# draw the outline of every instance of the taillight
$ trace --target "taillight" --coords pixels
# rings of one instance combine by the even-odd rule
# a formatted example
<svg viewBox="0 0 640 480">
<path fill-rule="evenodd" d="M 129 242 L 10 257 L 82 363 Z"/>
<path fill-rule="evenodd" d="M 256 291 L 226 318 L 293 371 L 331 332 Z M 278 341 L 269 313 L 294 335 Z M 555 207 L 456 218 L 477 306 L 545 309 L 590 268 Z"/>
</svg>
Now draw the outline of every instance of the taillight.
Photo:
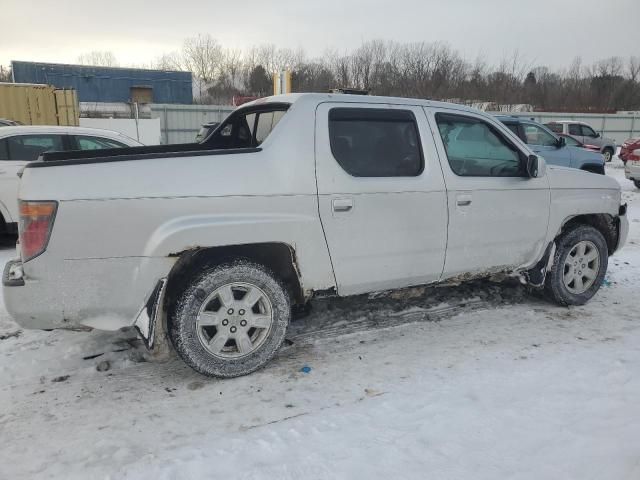
<svg viewBox="0 0 640 480">
<path fill-rule="evenodd" d="M 53 225 L 58 202 L 52 201 L 19 201 L 20 215 L 19 234 L 23 263 L 39 255 L 44 252 L 47 246 Z"/>
</svg>

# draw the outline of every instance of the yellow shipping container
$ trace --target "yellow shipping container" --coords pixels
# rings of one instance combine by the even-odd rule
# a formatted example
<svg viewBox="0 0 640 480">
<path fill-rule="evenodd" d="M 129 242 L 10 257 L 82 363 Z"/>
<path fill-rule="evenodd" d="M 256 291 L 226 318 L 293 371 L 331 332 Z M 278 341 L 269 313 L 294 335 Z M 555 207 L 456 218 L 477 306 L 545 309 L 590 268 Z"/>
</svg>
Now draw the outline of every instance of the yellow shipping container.
<svg viewBox="0 0 640 480">
<path fill-rule="evenodd" d="M 79 125 L 79 111 L 76 91 L 72 89 L 56 89 L 52 86 L 40 84 L 0 83 L 0 117 L 20 122 L 27 125 L 68 125 L 75 126 Z"/>
</svg>

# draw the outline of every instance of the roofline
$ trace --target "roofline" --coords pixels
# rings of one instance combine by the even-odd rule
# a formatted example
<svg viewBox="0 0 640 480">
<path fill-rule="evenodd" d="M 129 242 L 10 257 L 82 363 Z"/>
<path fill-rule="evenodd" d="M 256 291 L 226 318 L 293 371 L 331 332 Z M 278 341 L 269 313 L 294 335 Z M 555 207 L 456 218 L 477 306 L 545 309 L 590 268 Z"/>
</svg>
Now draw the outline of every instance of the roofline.
<svg viewBox="0 0 640 480">
<path fill-rule="evenodd" d="M 188 73 L 193 76 L 193 72 L 180 70 L 153 69 L 147 68 L 125 67 L 116 67 L 87 65 L 77 64 L 56 63 L 48 62 L 31 61 L 17 60 L 11 60 L 12 71 L 13 69 L 13 64 L 17 62 L 25 64 L 31 64 L 51 66 L 74 67 L 102 69 L 134 70 L 150 72 L 182 73 Z"/>
</svg>

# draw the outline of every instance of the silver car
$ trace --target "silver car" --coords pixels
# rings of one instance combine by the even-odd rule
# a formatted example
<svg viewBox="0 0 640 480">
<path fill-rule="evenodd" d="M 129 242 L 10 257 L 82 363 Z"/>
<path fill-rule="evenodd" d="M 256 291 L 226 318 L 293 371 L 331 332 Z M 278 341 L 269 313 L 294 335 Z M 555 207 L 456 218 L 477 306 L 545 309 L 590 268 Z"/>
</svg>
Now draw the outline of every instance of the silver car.
<svg viewBox="0 0 640 480">
<path fill-rule="evenodd" d="M 598 133 L 589 125 L 583 122 L 562 120 L 544 124 L 557 134 L 563 134 L 571 136 L 583 144 L 588 146 L 591 145 L 599 147 L 604 157 L 606 162 L 610 162 L 616 150 L 617 146 L 615 140 L 603 137 Z"/>
</svg>

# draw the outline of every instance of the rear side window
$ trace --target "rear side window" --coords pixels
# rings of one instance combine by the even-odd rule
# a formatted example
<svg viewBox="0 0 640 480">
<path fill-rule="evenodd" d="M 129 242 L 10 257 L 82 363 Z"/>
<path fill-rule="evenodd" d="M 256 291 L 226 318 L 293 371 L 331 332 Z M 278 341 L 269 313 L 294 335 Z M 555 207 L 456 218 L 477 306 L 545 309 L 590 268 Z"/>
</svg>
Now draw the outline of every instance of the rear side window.
<svg viewBox="0 0 640 480">
<path fill-rule="evenodd" d="M 519 150 L 500 133 L 495 127 L 484 121 L 477 118 L 454 114 L 436 113 L 436 120 L 437 126 L 445 148 L 450 166 L 453 172 L 459 176 L 505 177 L 522 176 Z"/>
<path fill-rule="evenodd" d="M 401 110 L 349 108 L 335 108 L 329 111 L 329 135 L 332 154 L 341 167 L 349 174 L 356 177 L 397 177 L 418 176 L 423 172 L 424 164 L 416 120 L 412 112 Z"/>
<path fill-rule="evenodd" d="M 5 139 L 0 139 L 0 160 L 7 160 L 9 159 L 7 147 L 7 143 Z"/>
<path fill-rule="evenodd" d="M 56 151 L 63 151 L 63 145 L 62 138 L 60 135 L 46 134 L 37 135 L 24 135 L 12 137 L 6 139 L 7 143 L 8 156 L 10 160 L 31 161 L 38 159 L 39 155 L 45 152 Z"/>
<path fill-rule="evenodd" d="M 517 136 L 520 137 L 518 125 L 519 124 L 507 123 L 504 125 Z"/>
<path fill-rule="evenodd" d="M 563 125 L 558 123 L 547 123 L 546 126 L 555 133 L 563 133 Z"/>
<path fill-rule="evenodd" d="M 80 150 L 91 150 L 113 148 L 122 148 L 128 146 L 123 143 L 113 140 L 100 137 L 84 136 L 76 136 L 77 145 Z"/>
</svg>

